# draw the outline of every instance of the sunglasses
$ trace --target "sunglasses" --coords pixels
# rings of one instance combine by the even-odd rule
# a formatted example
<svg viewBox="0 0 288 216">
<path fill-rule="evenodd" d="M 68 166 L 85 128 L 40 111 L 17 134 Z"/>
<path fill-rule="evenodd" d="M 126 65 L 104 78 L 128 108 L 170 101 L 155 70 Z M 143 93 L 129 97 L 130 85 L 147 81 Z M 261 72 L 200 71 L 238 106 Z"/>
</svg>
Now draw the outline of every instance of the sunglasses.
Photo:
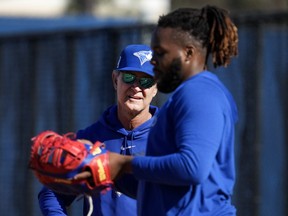
<svg viewBox="0 0 288 216">
<path fill-rule="evenodd" d="M 136 75 L 130 73 L 126 73 L 122 72 L 122 81 L 127 84 L 134 84 L 137 79 L 138 81 L 138 82 L 141 88 L 145 88 L 144 89 L 152 87 L 154 84 L 154 79 L 151 77 L 145 77 L 137 78 Z"/>
</svg>

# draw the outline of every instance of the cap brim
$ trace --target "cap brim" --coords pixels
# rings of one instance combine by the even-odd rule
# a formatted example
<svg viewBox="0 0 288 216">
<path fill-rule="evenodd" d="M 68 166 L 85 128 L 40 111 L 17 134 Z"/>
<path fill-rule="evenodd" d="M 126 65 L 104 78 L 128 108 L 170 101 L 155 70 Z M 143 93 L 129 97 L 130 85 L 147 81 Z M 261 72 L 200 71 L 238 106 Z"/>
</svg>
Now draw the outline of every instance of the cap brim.
<svg viewBox="0 0 288 216">
<path fill-rule="evenodd" d="M 126 67 L 122 68 L 118 68 L 117 71 L 131 71 L 142 72 L 147 74 L 153 77 L 154 77 L 154 73 L 150 71 L 145 70 L 134 67 Z"/>
</svg>

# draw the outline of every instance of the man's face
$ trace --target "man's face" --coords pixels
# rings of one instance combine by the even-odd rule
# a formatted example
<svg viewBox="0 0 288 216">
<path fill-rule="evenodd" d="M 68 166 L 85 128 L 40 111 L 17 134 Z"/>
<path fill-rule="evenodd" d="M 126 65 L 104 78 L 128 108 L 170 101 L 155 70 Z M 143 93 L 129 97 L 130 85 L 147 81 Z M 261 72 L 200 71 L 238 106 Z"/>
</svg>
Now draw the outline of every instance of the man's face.
<svg viewBox="0 0 288 216">
<path fill-rule="evenodd" d="M 114 86 L 116 88 L 117 96 L 117 101 L 119 109 L 129 113 L 132 115 L 136 115 L 146 109 L 149 109 L 149 106 L 154 96 L 156 95 L 157 91 L 156 84 L 153 85 L 149 88 L 140 87 L 139 80 L 141 78 L 148 78 L 146 77 L 153 78 L 145 73 L 139 72 L 128 71 L 126 72 L 113 72 L 113 76 Z M 123 77 L 125 73 L 127 73 L 127 75 L 132 75 L 136 77 L 136 81 L 132 83 L 126 83 L 123 81 Z"/>
<path fill-rule="evenodd" d="M 157 28 L 155 32 L 153 33 L 151 43 L 151 47 L 153 51 L 153 57 L 151 62 L 154 66 L 155 78 L 157 82 L 157 87 L 159 91 L 165 93 L 169 93 L 175 90 L 180 84 L 183 80 L 182 73 L 181 75 L 182 66 L 183 52 L 181 48 L 178 43 L 173 40 L 173 34 L 175 30 L 171 28 Z"/>
</svg>

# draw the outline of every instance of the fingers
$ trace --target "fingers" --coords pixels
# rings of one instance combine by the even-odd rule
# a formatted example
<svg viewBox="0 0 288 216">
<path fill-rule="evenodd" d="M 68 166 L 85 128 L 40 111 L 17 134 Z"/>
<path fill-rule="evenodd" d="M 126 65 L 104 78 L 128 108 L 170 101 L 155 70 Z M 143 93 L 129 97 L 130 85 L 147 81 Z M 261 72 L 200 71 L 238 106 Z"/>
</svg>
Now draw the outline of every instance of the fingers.
<svg viewBox="0 0 288 216">
<path fill-rule="evenodd" d="M 89 144 L 89 145 L 93 146 L 93 143 L 91 141 L 84 139 L 78 139 L 76 140 L 85 144 Z"/>
<path fill-rule="evenodd" d="M 78 174 L 77 174 L 72 178 L 75 180 L 82 180 L 90 178 L 92 176 L 90 172 L 89 171 L 85 171 L 83 172 L 82 172 Z"/>
</svg>

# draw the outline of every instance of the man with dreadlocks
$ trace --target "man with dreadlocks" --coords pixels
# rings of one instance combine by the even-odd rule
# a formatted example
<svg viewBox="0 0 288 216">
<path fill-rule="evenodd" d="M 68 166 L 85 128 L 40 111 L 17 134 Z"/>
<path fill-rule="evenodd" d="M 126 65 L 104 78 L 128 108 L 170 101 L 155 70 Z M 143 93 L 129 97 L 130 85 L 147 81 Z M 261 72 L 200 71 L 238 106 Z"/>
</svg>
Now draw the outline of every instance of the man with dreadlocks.
<svg viewBox="0 0 288 216">
<path fill-rule="evenodd" d="M 236 216 L 236 209 L 231 202 L 231 198 L 235 181 L 234 152 L 234 126 L 237 120 L 237 109 L 233 98 L 227 89 L 215 75 L 207 70 L 208 62 L 211 53 L 214 66 L 227 66 L 230 62 L 231 58 L 237 55 L 238 45 L 237 29 L 231 20 L 227 12 L 223 9 L 211 6 L 207 6 L 201 9 L 182 8 L 160 17 L 156 28 L 152 36 L 151 45 L 153 52 L 153 57 L 151 61 L 154 67 L 158 90 L 165 93 L 172 93 L 157 115 L 153 126 L 150 132 L 148 139 L 146 156 L 120 156 L 116 154 L 110 154 L 110 166 L 113 177 L 119 173 L 126 172 L 132 173 L 139 181 L 137 197 L 138 215 L 144 216 L 151 215 L 228 216 Z M 84 174 L 76 177 L 83 178 Z"/>
</svg>

